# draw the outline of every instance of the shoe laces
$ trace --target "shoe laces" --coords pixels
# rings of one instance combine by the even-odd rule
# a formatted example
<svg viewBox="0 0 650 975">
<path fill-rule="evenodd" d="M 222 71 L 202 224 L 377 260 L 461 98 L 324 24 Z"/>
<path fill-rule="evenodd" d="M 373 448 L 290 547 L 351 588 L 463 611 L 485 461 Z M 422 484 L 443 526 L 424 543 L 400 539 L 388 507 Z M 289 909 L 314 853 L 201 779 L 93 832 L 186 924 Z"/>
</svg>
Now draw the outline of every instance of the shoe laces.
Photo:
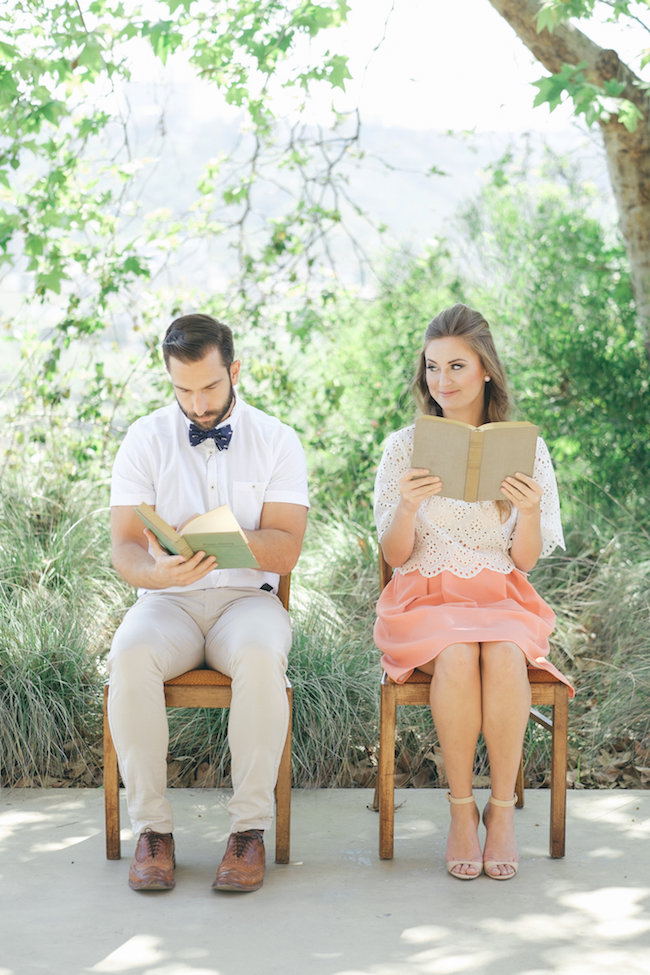
<svg viewBox="0 0 650 975">
<path fill-rule="evenodd" d="M 165 840 L 165 836 L 152 830 L 146 829 L 143 834 L 147 843 L 150 855 L 155 858 L 164 850 Z"/>
<path fill-rule="evenodd" d="M 243 856 L 250 845 L 252 843 L 256 840 L 262 840 L 262 833 L 258 830 L 248 830 L 250 831 L 238 832 L 234 834 L 235 839 L 234 843 L 235 849 L 235 856 L 239 857 Z"/>
</svg>

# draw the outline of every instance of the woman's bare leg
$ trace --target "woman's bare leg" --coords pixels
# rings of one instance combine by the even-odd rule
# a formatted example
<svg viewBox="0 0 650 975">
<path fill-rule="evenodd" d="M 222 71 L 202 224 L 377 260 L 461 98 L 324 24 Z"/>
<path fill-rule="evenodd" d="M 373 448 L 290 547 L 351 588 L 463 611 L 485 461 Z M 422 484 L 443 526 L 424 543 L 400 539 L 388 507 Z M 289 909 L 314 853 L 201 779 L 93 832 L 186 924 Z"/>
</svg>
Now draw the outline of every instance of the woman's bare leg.
<svg viewBox="0 0 650 975">
<path fill-rule="evenodd" d="M 521 757 L 524 735 L 529 716 L 531 697 L 525 656 L 519 647 L 509 642 L 484 643 L 481 648 L 482 728 L 490 762 L 492 795 L 495 799 L 506 801 L 512 799 Z M 498 866 L 491 871 L 506 877 L 514 874 L 515 870 L 512 864 L 518 857 L 514 831 L 514 806 L 503 807 L 490 804 L 486 814 L 487 833 L 484 850 L 484 860 L 496 861 Z"/>
<path fill-rule="evenodd" d="M 432 714 L 442 752 L 451 795 L 456 799 L 471 796 L 473 766 L 477 740 L 481 725 L 481 681 L 478 644 L 454 644 L 442 651 L 435 660 L 420 668 L 432 673 L 430 700 Z M 448 838 L 446 860 L 463 860 L 467 857 L 467 862 L 458 867 L 456 872 L 474 875 L 479 871 L 469 861 L 481 861 L 477 816 L 474 803 L 451 805 L 451 824 Z"/>
</svg>

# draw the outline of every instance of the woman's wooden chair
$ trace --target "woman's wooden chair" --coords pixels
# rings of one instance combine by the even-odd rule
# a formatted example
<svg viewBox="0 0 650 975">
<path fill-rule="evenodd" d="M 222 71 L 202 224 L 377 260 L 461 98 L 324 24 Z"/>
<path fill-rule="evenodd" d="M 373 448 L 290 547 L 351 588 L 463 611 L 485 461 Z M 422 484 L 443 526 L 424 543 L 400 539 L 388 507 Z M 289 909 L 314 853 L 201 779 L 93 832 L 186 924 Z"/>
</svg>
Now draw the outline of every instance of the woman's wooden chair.
<svg viewBox="0 0 650 975">
<path fill-rule="evenodd" d="M 568 689 L 565 684 L 543 670 L 529 668 L 528 673 L 532 695 L 532 705 L 549 705 L 554 709 L 552 719 L 531 707 L 530 718 L 552 733 L 550 805 L 550 832 L 549 851 L 552 858 L 562 858 L 565 852 L 567 744 L 568 732 Z M 428 705 L 431 676 L 416 669 L 406 682 L 399 685 L 383 674 L 381 684 L 380 727 L 380 750 L 377 781 L 379 816 L 379 856 L 383 859 L 393 858 L 394 834 L 394 788 L 396 709 L 400 705 Z M 385 587 L 392 575 L 392 569 L 385 560 L 381 546 L 379 546 L 380 591 Z M 524 806 L 523 754 L 516 787 L 518 809 Z"/>
<path fill-rule="evenodd" d="M 164 685 L 166 707 L 199 708 L 228 708 L 231 702 L 231 678 L 217 671 L 208 669 L 196 669 L 169 680 Z M 107 859 L 121 859 L 120 830 L 119 783 L 118 762 L 107 715 L 108 687 L 106 683 L 104 690 L 103 728 L 106 855 Z M 276 789 L 276 817 L 275 862 L 288 864 L 290 856 L 291 755 L 292 733 L 292 688 L 287 680 L 287 692 L 289 703 L 289 725 L 278 773 Z M 284 606 L 288 610 L 290 583 L 290 574 L 280 577 L 278 595 Z"/>
</svg>

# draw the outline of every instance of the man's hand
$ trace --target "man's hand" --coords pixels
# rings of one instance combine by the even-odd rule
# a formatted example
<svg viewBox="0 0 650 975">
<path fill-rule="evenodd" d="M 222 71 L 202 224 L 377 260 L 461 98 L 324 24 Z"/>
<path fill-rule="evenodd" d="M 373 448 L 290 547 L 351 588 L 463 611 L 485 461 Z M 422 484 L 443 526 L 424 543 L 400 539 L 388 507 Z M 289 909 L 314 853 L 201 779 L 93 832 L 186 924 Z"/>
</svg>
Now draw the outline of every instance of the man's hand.
<svg viewBox="0 0 650 975">
<path fill-rule="evenodd" d="M 161 547 L 154 535 L 147 529 L 143 530 L 142 523 L 131 506 L 116 506 L 111 508 L 112 564 L 125 581 L 138 588 L 159 589 L 188 586 L 202 579 L 218 565 L 214 556 L 207 557 L 201 550 L 188 559 L 181 556 L 171 555 Z"/>
<path fill-rule="evenodd" d="M 154 534 L 148 529 L 144 529 L 143 533 L 149 542 L 150 552 L 154 562 L 152 577 L 155 581 L 154 585 L 147 586 L 147 588 L 165 588 L 173 586 L 186 586 L 194 583 L 205 577 L 209 572 L 218 567 L 217 559 L 213 556 L 206 556 L 204 552 L 198 551 L 189 560 L 182 556 L 172 555 L 162 548 Z"/>
</svg>

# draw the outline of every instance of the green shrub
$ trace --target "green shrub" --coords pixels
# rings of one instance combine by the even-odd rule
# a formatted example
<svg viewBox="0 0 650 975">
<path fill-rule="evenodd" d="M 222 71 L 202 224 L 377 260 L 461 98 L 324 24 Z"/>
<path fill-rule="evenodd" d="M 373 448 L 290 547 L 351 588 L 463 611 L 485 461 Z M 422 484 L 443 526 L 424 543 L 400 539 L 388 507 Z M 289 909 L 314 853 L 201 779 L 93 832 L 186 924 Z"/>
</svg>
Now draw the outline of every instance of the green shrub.
<svg viewBox="0 0 650 975">
<path fill-rule="evenodd" d="M 26 484 L 4 483 L 0 508 L 0 782 L 33 782 L 96 775 L 100 730 L 102 673 L 101 658 L 128 591 L 108 566 L 108 533 L 106 508 L 90 506 L 89 494 L 95 504 L 103 495 L 100 487 L 82 494 L 63 484 L 45 493 Z"/>
</svg>

